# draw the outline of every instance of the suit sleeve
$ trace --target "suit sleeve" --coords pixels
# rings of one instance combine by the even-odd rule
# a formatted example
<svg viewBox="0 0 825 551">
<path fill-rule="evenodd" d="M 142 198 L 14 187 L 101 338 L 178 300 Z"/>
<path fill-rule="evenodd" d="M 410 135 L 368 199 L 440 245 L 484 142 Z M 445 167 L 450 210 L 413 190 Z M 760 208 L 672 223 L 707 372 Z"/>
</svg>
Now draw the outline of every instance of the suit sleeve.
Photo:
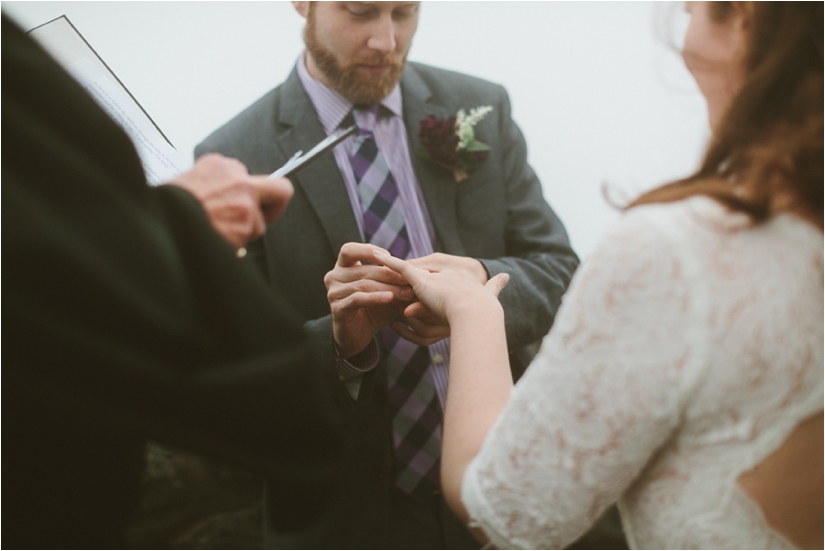
<svg viewBox="0 0 825 551">
<path fill-rule="evenodd" d="M 510 282 L 499 297 L 504 309 L 508 344 L 511 350 L 538 341 L 549 331 L 563 295 L 579 262 L 571 247 L 564 226 L 543 197 L 541 185 L 533 169 L 528 165 L 526 142 L 519 128 L 512 119 L 509 99 L 505 90 L 500 87 L 501 95 L 497 110 L 503 148 L 502 159 L 506 191 L 506 256 L 493 259 L 480 259 L 490 276 L 505 272 L 510 275 Z"/>
</svg>

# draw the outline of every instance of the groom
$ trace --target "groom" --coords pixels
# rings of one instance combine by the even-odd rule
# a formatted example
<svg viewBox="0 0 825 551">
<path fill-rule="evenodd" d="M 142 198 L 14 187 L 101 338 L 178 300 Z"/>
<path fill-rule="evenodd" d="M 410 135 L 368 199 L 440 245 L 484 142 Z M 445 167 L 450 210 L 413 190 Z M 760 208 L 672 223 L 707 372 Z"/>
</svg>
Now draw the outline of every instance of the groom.
<svg viewBox="0 0 825 551">
<path fill-rule="evenodd" d="M 449 328 L 421 307 L 414 317 L 392 319 L 413 298 L 408 287 L 381 267 L 365 264 L 371 242 L 430 270 L 458 269 L 481 281 L 501 272 L 510 273 L 510 285 L 501 293 L 513 373 L 520 376 L 532 356 L 527 347 L 547 334 L 561 297 L 578 263 L 562 224 L 542 197 L 540 182 L 526 162 L 526 143 L 512 119 L 506 90 L 477 78 L 405 61 L 418 21 L 420 6 L 418 2 L 294 2 L 297 11 L 306 18 L 305 49 L 288 79 L 206 139 L 195 150 L 196 157 L 214 151 L 243 161 L 252 173 L 272 173 L 297 150 L 306 150 L 337 129 L 356 124 L 359 132 L 293 178 L 296 192 L 289 209 L 249 251 L 247 260 L 257 264 L 272 286 L 288 297 L 305 319 L 305 328 L 334 342 L 326 360 L 342 382 L 339 399 L 347 405 L 350 452 L 330 515 L 300 531 L 280 532 L 268 525 L 266 545 L 290 548 L 470 548 L 479 546 L 443 503 L 438 484 L 441 426 L 449 356 Z M 459 152 L 457 165 L 453 116 L 486 105 L 493 109 L 474 125 L 474 140 L 489 147 L 486 153 Z M 297 496 L 269 492 L 266 496 L 267 520 L 276 519 Z M 419 136 L 422 121 L 428 120 L 428 134 Z"/>
</svg>

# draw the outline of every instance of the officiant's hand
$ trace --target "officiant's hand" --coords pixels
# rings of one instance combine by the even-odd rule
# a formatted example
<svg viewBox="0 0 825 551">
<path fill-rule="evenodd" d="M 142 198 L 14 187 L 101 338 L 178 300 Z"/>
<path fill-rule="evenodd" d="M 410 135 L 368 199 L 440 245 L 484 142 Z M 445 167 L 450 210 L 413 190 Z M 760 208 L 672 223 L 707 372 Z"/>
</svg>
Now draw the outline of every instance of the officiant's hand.
<svg viewBox="0 0 825 551">
<path fill-rule="evenodd" d="M 250 176 L 245 166 L 239 161 L 216 154 L 209 154 L 199 158 L 191 170 L 178 176 L 170 183 L 186 189 L 199 200 L 207 214 L 214 229 L 236 248 L 242 247 L 250 241 L 263 235 L 267 223 L 277 219 L 284 211 L 294 192 L 291 182 L 285 178 L 270 178 L 266 176 Z"/>
<path fill-rule="evenodd" d="M 333 336 L 342 357 L 349 358 L 362 351 L 368 345 L 375 334 L 388 325 L 397 314 L 414 299 L 414 294 L 404 278 L 391 269 L 375 264 L 374 252 L 381 249 L 373 245 L 360 243 L 347 243 L 341 247 L 336 265 L 324 278 L 332 316 Z"/>
</svg>

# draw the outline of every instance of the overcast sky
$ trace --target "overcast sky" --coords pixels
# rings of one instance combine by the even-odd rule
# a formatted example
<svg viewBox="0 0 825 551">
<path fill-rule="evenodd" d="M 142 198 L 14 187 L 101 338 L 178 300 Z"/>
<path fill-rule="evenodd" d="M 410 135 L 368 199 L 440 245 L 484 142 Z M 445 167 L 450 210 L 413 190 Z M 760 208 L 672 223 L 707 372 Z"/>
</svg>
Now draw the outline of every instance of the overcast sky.
<svg viewBox="0 0 825 551">
<path fill-rule="evenodd" d="M 565 223 L 576 251 L 586 258 L 618 214 L 602 197 L 604 183 L 630 198 L 645 189 L 687 174 L 697 166 L 709 133 L 704 103 L 676 51 L 661 40 L 662 35 L 678 43 L 686 19 L 679 5 L 635 2 L 424 2 L 409 59 L 475 75 L 504 85 L 510 93 L 514 117 L 528 140 L 529 161 L 540 177 L 547 200 Z M 66 14 L 179 150 L 190 155 L 194 146 L 223 123 L 286 78 L 302 49 L 303 20 L 288 2 L 3 2 L 2 9 L 26 30 Z"/>
</svg>

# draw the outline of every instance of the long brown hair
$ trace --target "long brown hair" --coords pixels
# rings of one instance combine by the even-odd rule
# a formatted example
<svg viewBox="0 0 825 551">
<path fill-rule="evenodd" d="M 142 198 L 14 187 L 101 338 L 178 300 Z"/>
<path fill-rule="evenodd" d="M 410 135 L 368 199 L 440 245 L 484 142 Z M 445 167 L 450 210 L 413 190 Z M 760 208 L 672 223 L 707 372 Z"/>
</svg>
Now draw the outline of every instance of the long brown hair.
<svg viewBox="0 0 825 551">
<path fill-rule="evenodd" d="M 786 210 L 800 213 L 823 229 L 823 2 L 753 2 L 747 48 L 745 83 L 719 121 L 699 169 L 692 175 L 644 193 L 626 208 L 649 203 L 676 201 L 696 195 L 707 195 L 733 210 L 745 213 L 756 223 L 765 221 L 777 211 Z M 710 14 L 715 21 L 725 21 L 735 9 L 732 2 L 712 2 Z"/>
</svg>

